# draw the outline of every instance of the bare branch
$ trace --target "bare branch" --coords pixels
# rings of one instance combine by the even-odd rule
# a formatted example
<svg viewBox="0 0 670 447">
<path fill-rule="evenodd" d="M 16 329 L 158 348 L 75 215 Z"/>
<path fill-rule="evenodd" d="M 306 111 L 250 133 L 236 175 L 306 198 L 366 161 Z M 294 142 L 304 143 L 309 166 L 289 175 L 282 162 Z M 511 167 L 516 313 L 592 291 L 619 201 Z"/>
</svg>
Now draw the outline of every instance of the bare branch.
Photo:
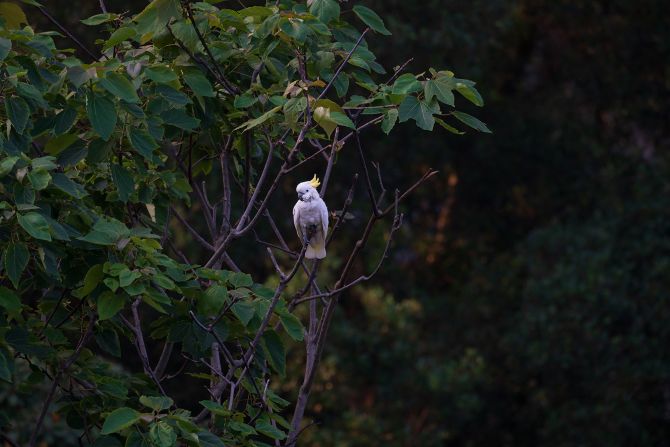
<svg viewBox="0 0 670 447">
<path fill-rule="evenodd" d="M 50 21 L 57 27 L 71 40 L 94 61 L 96 61 L 100 58 L 91 51 L 78 39 L 66 28 L 51 15 L 46 9 L 42 7 L 36 8 Z"/>
</svg>

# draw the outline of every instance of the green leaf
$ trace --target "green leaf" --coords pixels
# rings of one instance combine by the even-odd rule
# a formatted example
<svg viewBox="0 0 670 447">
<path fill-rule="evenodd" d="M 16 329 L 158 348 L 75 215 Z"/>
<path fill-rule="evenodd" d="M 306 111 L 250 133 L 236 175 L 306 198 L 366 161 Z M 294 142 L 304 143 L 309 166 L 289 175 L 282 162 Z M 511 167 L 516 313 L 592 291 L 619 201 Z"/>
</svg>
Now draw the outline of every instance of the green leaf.
<svg viewBox="0 0 670 447">
<path fill-rule="evenodd" d="M 14 166 L 19 159 L 19 157 L 15 156 L 10 156 L 0 161 L 0 178 L 6 175 L 11 172 Z"/>
<path fill-rule="evenodd" d="M 20 311 L 22 307 L 20 298 L 11 290 L 5 287 L 0 286 L 0 307 L 4 307 L 10 314 L 16 314 Z"/>
<path fill-rule="evenodd" d="M 22 23 L 28 23 L 25 14 L 21 8 L 17 5 L 12 3 L 6 2 L 2 2 L 0 5 L 0 17 L 4 20 L 4 24 L 7 29 L 19 29 Z"/>
<path fill-rule="evenodd" d="M 27 124 L 30 113 L 30 110 L 28 105 L 22 98 L 13 96 L 13 97 L 5 97 L 5 109 L 8 117 L 17 133 L 23 134 Z"/>
<path fill-rule="evenodd" d="M 172 447 L 176 445 L 177 435 L 174 430 L 169 424 L 164 421 L 159 421 L 151 426 L 149 433 L 149 437 L 155 447 Z"/>
<path fill-rule="evenodd" d="M 125 302 L 124 297 L 116 295 L 110 291 L 105 291 L 99 296 L 97 301 L 97 305 L 99 320 L 105 320 L 111 318 L 116 315 L 119 311 L 123 309 Z"/>
<path fill-rule="evenodd" d="M 211 84 L 201 71 L 193 69 L 184 72 L 183 76 L 186 83 L 196 94 L 205 97 L 214 97 L 215 95 L 213 88 Z"/>
<path fill-rule="evenodd" d="M 381 125 L 381 128 L 384 133 L 388 135 L 396 124 L 399 114 L 398 109 L 391 109 L 386 112 Z"/>
<path fill-rule="evenodd" d="M 51 179 L 49 172 L 44 169 L 33 169 L 26 175 L 31 184 L 33 188 L 37 191 L 43 190 L 47 187 Z"/>
<path fill-rule="evenodd" d="M 273 426 L 268 422 L 264 420 L 258 420 L 255 425 L 256 430 L 262 434 L 276 440 L 282 440 L 286 438 L 286 434 L 282 431 Z"/>
<path fill-rule="evenodd" d="M 415 119 L 417 126 L 425 130 L 432 130 L 434 126 L 435 121 L 433 117 L 434 109 L 430 105 L 423 101 L 419 101 L 415 96 L 407 96 L 401 104 L 399 108 L 399 121 L 404 122 L 410 119 Z"/>
<path fill-rule="evenodd" d="M 130 232 L 124 224 L 114 219 L 99 219 L 94 225 L 91 231 L 86 235 L 77 239 L 99 245 L 115 245 L 119 239 L 128 236 Z"/>
<path fill-rule="evenodd" d="M 75 182 L 68 177 L 64 174 L 60 173 L 54 173 L 52 177 L 52 182 L 53 186 L 67 194 L 76 199 L 80 199 L 88 195 L 86 191 L 83 186 Z"/>
<path fill-rule="evenodd" d="M 332 20 L 338 18 L 340 14 L 340 7 L 338 1 L 334 0 L 313 0 L 309 10 L 311 14 L 312 14 L 319 18 L 320 21 L 327 24 Z"/>
<path fill-rule="evenodd" d="M 86 107 L 87 113 L 94 130 L 100 135 L 103 140 L 108 141 L 116 125 L 117 119 L 117 112 L 114 104 L 112 101 L 105 97 L 95 93 L 89 93 L 87 96 Z"/>
<path fill-rule="evenodd" d="M 18 288 L 20 278 L 28 263 L 29 257 L 29 252 L 24 243 L 15 243 L 11 242 L 8 246 L 4 256 L 5 270 L 15 289 Z"/>
<path fill-rule="evenodd" d="M 460 82 L 456 82 L 456 90 L 463 96 L 471 102 L 477 106 L 482 107 L 484 103 L 483 99 L 478 91 L 473 86 Z"/>
<path fill-rule="evenodd" d="M 217 284 L 210 286 L 200 298 L 197 304 L 198 312 L 203 315 L 216 315 L 228 300 L 228 292 L 226 286 L 216 285 Z"/>
<path fill-rule="evenodd" d="M 286 350 L 278 334 L 272 330 L 268 330 L 263 334 L 262 341 L 262 345 L 268 356 L 269 362 L 273 369 L 283 377 L 285 376 L 286 368 Z"/>
<path fill-rule="evenodd" d="M 191 116 L 187 114 L 181 109 L 171 109 L 161 113 L 161 117 L 165 123 L 188 131 L 195 129 L 200 124 L 200 120 Z"/>
<path fill-rule="evenodd" d="M 7 56 L 12 47 L 12 45 L 11 40 L 4 38 L 0 38 L 0 61 L 3 61 Z"/>
<path fill-rule="evenodd" d="M 368 8 L 360 5 L 353 6 L 354 13 L 368 26 L 373 30 L 381 34 L 386 35 L 391 35 L 391 33 L 385 26 L 383 21 L 375 12 Z"/>
<path fill-rule="evenodd" d="M 113 95 L 120 98 L 129 103 L 138 103 L 139 101 L 135 88 L 128 78 L 123 74 L 115 72 L 108 72 L 106 77 L 101 79 L 100 84 L 109 92 Z"/>
<path fill-rule="evenodd" d="M 340 112 L 332 111 L 331 110 L 330 117 L 333 121 L 337 124 L 348 128 L 355 129 L 355 125 L 351 119 L 345 114 Z"/>
<path fill-rule="evenodd" d="M 293 340 L 298 341 L 302 341 L 304 337 L 304 328 L 300 320 L 294 315 L 287 311 L 280 314 L 280 319 L 283 326 L 287 333 Z"/>
<path fill-rule="evenodd" d="M 135 424 L 140 421 L 140 413 L 130 408 L 122 407 L 115 410 L 107 416 L 104 422 L 100 433 L 104 435 L 118 432 Z"/>
<path fill-rule="evenodd" d="M 103 50 L 105 50 L 115 46 L 124 41 L 135 36 L 136 32 L 133 28 L 127 27 L 120 27 L 112 33 L 110 37 L 103 46 Z"/>
<path fill-rule="evenodd" d="M 53 155 L 57 155 L 70 146 L 76 141 L 78 140 L 78 136 L 74 134 L 62 134 L 52 138 L 46 143 L 45 148 L 45 152 Z"/>
<path fill-rule="evenodd" d="M 251 302 L 241 301 L 234 304 L 231 308 L 233 313 L 240 321 L 246 327 L 250 321 L 253 317 L 255 313 L 255 307 Z"/>
<path fill-rule="evenodd" d="M 417 80 L 415 75 L 408 73 L 399 76 L 394 83 L 392 90 L 392 94 L 405 94 L 414 93 L 420 91 L 422 87 L 420 82 Z"/>
<path fill-rule="evenodd" d="M 145 75 L 150 79 L 157 83 L 170 83 L 177 80 L 178 78 L 177 74 L 170 68 L 166 66 L 162 65 L 154 65 L 156 66 L 147 67 L 144 71 Z"/>
<path fill-rule="evenodd" d="M 445 129 L 450 132 L 458 135 L 462 135 L 466 133 L 464 132 L 463 132 L 448 124 L 441 119 L 436 117 L 435 118 L 436 123 Z"/>
<path fill-rule="evenodd" d="M 124 168 L 120 165 L 114 163 L 111 167 L 112 178 L 117 188 L 120 200 L 125 203 L 127 202 L 129 197 L 133 193 L 135 188 L 135 184 L 132 175 Z"/>
<path fill-rule="evenodd" d="M 491 133 L 490 129 L 483 122 L 476 118 L 466 113 L 457 111 L 453 111 L 452 114 L 454 117 L 468 126 L 478 131 L 486 133 Z"/>
<path fill-rule="evenodd" d="M 84 278 L 83 285 L 82 287 L 76 290 L 76 297 L 82 298 L 89 295 L 101 282 L 104 276 L 102 264 L 97 264 L 89 269 Z"/>
<path fill-rule="evenodd" d="M 149 4 L 133 19 L 137 24 L 138 33 L 141 35 L 148 34 L 155 34 L 164 31 L 165 26 L 171 18 L 175 17 L 182 18 L 178 8 L 178 0 L 154 0 Z"/>
<path fill-rule="evenodd" d="M 150 134 L 146 131 L 142 129 L 131 127 L 128 132 L 129 139 L 132 145 L 137 151 L 141 155 L 149 161 L 158 164 L 162 163 L 160 159 L 153 153 L 154 149 L 158 148 L 159 146 Z"/>
<path fill-rule="evenodd" d="M 31 212 L 24 215 L 18 214 L 17 218 L 20 225 L 26 232 L 36 239 L 48 241 L 52 240 L 49 230 L 49 226 L 45 218 L 41 215 L 35 212 Z"/>
<path fill-rule="evenodd" d="M 63 110 L 57 115 L 55 120 L 54 131 L 55 135 L 60 135 L 65 133 L 72 127 L 75 122 L 77 118 L 77 112 L 75 108 L 68 107 Z"/>
<path fill-rule="evenodd" d="M 272 118 L 282 107 L 281 106 L 277 106 L 272 109 L 266 112 L 259 117 L 248 121 L 234 129 L 239 130 L 244 128 L 244 132 L 264 123 Z"/>
<path fill-rule="evenodd" d="M 82 23 L 89 26 L 93 26 L 108 22 L 116 19 L 119 15 L 112 13 L 100 13 L 102 14 L 97 14 L 90 17 L 86 19 L 81 20 L 81 24 Z"/>
<path fill-rule="evenodd" d="M 144 396 L 144 395 L 139 398 L 140 403 L 145 406 L 157 412 L 170 408 L 174 403 L 172 399 L 168 397 L 164 396 Z"/>
<path fill-rule="evenodd" d="M 331 117 L 331 112 L 329 108 L 323 106 L 319 106 L 314 109 L 313 113 L 313 117 L 317 124 L 325 130 L 329 138 L 337 126 L 337 123 Z"/>
<path fill-rule="evenodd" d="M 11 383 L 12 381 L 13 361 L 11 355 L 4 348 L 0 347 L 0 379 Z"/>
<path fill-rule="evenodd" d="M 433 97 L 437 97 L 439 101 L 453 107 L 454 105 L 454 96 L 452 91 L 455 86 L 452 78 L 445 76 L 426 81 L 424 88 L 426 101 L 431 101 Z"/>
</svg>

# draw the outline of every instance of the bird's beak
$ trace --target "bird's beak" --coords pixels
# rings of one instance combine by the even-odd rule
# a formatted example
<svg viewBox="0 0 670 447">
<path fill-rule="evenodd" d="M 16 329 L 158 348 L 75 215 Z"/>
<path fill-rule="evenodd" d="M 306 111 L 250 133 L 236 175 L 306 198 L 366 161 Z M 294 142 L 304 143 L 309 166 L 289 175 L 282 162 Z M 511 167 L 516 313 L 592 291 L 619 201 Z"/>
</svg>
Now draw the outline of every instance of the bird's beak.
<svg viewBox="0 0 670 447">
<path fill-rule="evenodd" d="M 301 202 L 303 199 L 302 195 L 301 193 L 297 193 L 298 197 L 298 198 Z"/>
</svg>

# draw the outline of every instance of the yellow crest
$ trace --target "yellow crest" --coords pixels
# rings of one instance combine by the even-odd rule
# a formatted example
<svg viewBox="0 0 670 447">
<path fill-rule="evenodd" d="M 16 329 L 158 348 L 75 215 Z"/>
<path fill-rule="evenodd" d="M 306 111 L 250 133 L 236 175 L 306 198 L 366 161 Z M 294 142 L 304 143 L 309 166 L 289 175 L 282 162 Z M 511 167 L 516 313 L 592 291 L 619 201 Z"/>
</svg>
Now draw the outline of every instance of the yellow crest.
<svg viewBox="0 0 670 447">
<path fill-rule="evenodd" d="M 312 187 L 317 188 L 321 185 L 320 181 L 317 177 L 315 173 L 314 176 L 309 182 Z"/>
</svg>

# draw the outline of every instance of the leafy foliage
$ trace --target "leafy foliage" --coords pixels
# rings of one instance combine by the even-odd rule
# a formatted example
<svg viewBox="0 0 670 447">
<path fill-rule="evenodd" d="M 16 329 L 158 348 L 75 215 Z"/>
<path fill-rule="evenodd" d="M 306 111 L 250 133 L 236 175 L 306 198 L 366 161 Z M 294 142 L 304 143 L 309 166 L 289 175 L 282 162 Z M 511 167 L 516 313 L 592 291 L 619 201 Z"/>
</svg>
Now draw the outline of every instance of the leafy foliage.
<svg viewBox="0 0 670 447">
<path fill-rule="evenodd" d="M 288 403 L 268 387 L 271 374 L 285 377 L 288 339 L 303 340 L 305 331 L 283 291 L 285 277 L 273 291 L 235 268 L 222 269 L 228 244 L 250 232 L 279 183 L 270 185 L 260 206 L 248 182 L 255 179 L 257 192 L 264 184 L 263 159 L 282 158 L 279 179 L 292 164 L 309 156 L 302 141 L 330 142 L 331 135 L 353 133 L 381 122 L 387 134 L 399 122 L 414 120 L 418 127 L 431 131 L 437 118 L 487 131 L 482 122 L 454 110 L 454 90 L 479 107 L 483 103 L 472 82 L 454 78 L 451 72 L 434 70 L 421 75 L 394 73 L 376 81 L 385 71 L 368 47 L 365 33 L 390 34 L 379 15 L 359 4 L 352 10 L 367 28 L 362 32 L 344 19 L 335 0 L 315 0 L 307 5 L 289 1 L 232 10 L 205 3 L 181 4 L 175 0 L 154 0 L 132 18 L 104 12 L 84 20 L 84 25 L 104 28 L 100 59 L 83 61 L 53 43 L 52 32 L 37 33 L 19 16 L 0 11 L 1 64 L 6 130 L 0 137 L 0 246 L 3 252 L 0 318 L 0 379 L 25 393 L 46 388 L 48 397 L 30 435 L 21 432 L 16 442 L 37 442 L 50 403 L 70 428 L 96 444 L 155 445 L 266 445 L 274 440 L 294 443 L 298 432 L 281 416 Z M 177 226 L 189 224 L 173 219 L 196 200 L 214 211 L 204 215 L 211 233 L 210 258 L 203 263 L 191 262 L 174 244 Z M 175 368 L 178 380 L 193 380 L 208 388 L 211 398 L 192 407 L 192 399 L 171 399 L 165 389 L 168 365 Z M 224 198 L 210 206 L 199 180 L 216 175 L 224 181 Z M 230 211 L 230 175 L 251 200 Z M 134 352 L 139 360 L 117 368 L 118 358 Z M 11 414 L 3 413 L 2 425 L 16 426 Z M 222 355 L 228 363 L 227 371 L 215 365 Z M 186 379 L 181 364 L 193 366 Z M 152 359 L 155 348 L 161 353 L 157 362 Z M 230 398 L 221 392 L 229 385 Z"/>
</svg>

